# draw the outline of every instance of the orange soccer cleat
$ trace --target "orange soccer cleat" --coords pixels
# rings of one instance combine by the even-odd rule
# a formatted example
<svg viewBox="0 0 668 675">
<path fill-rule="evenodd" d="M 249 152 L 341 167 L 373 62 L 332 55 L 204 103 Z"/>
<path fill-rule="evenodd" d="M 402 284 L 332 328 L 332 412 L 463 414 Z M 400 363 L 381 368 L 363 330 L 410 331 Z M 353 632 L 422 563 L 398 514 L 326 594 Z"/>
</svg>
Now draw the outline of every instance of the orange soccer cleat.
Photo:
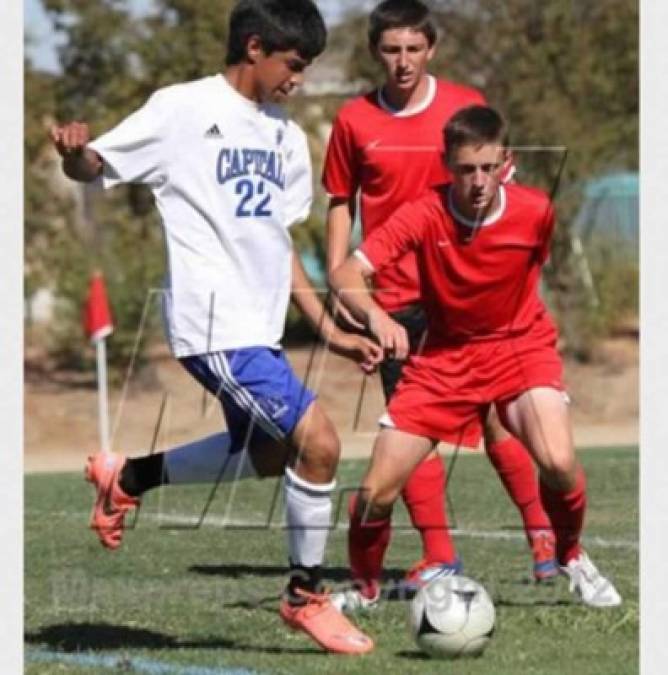
<svg viewBox="0 0 668 675">
<path fill-rule="evenodd" d="M 119 475 L 126 461 L 123 456 L 113 453 L 99 452 L 89 457 L 85 469 L 85 478 L 94 485 L 97 493 L 90 520 L 90 527 L 96 530 L 101 543 L 108 549 L 115 549 L 120 546 L 123 534 L 125 514 L 132 508 L 138 506 L 140 502 L 139 498 L 129 496 L 119 487 Z"/>
<path fill-rule="evenodd" d="M 373 641 L 353 625 L 332 603 L 329 594 L 314 594 L 301 590 L 297 590 L 298 594 L 304 598 L 305 603 L 297 606 L 289 604 L 285 598 L 281 601 L 279 613 L 284 622 L 294 630 L 301 630 L 307 634 L 317 643 L 327 651 L 340 654 L 361 654 L 371 651 L 374 646 Z"/>
</svg>

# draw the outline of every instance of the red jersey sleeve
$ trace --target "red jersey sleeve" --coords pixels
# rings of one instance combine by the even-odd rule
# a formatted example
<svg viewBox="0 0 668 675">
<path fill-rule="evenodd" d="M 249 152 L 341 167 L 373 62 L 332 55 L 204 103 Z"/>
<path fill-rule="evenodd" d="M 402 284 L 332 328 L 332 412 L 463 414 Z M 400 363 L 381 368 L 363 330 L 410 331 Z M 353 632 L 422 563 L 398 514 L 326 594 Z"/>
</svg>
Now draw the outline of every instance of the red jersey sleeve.
<svg viewBox="0 0 668 675">
<path fill-rule="evenodd" d="M 324 188 L 330 196 L 346 198 L 352 196 L 356 191 L 359 183 L 357 162 L 352 129 L 338 114 L 334 121 L 332 131 L 328 145 L 323 169 L 322 182 Z"/>
<path fill-rule="evenodd" d="M 427 226 L 431 219 L 428 198 L 424 198 L 414 202 L 405 203 L 386 221 L 375 229 L 364 241 L 358 249 L 373 267 L 375 273 L 383 268 L 390 266 L 408 252 L 417 248 L 422 240 Z"/>
<path fill-rule="evenodd" d="M 540 227 L 541 244 L 538 250 L 537 258 L 539 265 L 544 265 L 549 258 L 553 234 L 555 226 L 555 213 L 553 205 L 547 201 L 545 214 Z"/>
</svg>

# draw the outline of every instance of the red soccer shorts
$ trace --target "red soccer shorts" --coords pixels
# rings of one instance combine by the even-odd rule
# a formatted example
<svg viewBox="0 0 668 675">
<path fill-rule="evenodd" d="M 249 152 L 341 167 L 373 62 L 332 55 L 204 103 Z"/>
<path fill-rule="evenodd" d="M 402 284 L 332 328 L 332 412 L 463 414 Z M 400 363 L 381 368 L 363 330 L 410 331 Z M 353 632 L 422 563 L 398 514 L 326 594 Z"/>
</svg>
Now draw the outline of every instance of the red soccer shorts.
<svg viewBox="0 0 668 675">
<path fill-rule="evenodd" d="M 481 437 L 484 420 L 491 403 L 512 399 L 531 388 L 548 387 L 563 390 L 561 359 L 556 348 L 557 332 L 549 315 L 544 314 L 523 334 L 501 338 L 426 348 L 422 354 L 410 357 L 403 370 L 401 380 L 389 404 L 387 412 L 395 428 L 413 434 L 468 447 L 477 447 Z"/>
</svg>

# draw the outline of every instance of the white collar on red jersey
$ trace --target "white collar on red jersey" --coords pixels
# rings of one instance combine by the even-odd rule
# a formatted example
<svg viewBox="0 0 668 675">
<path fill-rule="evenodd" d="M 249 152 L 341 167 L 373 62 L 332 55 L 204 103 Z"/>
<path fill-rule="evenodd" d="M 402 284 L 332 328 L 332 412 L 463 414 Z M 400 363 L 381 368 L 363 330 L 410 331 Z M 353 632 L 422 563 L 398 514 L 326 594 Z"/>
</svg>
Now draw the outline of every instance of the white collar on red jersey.
<svg viewBox="0 0 668 675">
<path fill-rule="evenodd" d="M 452 187 L 449 188 L 447 196 L 448 202 L 448 209 L 459 223 L 472 228 L 491 225 L 499 220 L 505 212 L 507 202 L 506 191 L 504 185 L 499 185 L 499 204 L 496 210 L 490 214 L 481 222 L 467 218 L 460 213 L 455 206 L 452 194 Z"/>
<path fill-rule="evenodd" d="M 422 112 L 430 106 L 434 99 L 436 94 L 436 79 L 431 75 L 427 74 L 428 87 L 427 92 L 422 101 L 411 107 L 399 110 L 391 106 L 384 98 L 382 92 L 382 87 L 377 90 L 377 101 L 380 107 L 394 116 L 399 117 L 406 117 L 418 114 Z"/>
</svg>

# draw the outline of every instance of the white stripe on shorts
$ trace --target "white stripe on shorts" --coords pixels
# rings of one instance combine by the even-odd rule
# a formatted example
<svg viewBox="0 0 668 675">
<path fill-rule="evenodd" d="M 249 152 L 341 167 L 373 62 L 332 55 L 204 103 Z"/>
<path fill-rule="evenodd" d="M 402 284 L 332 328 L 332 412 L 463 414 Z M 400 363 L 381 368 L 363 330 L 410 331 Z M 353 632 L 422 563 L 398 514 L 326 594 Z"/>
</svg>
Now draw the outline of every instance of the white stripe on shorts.
<svg viewBox="0 0 668 675">
<path fill-rule="evenodd" d="M 237 382 L 233 375 L 226 357 L 223 352 L 215 352 L 204 355 L 210 368 L 218 377 L 224 390 L 235 402 L 240 408 L 248 412 L 254 422 L 258 424 L 262 430 L 277 440 L 283 440 L 285 436 L 284 432 L 280 429 L 255 400 L 251 393 Z"/>
</svg>

